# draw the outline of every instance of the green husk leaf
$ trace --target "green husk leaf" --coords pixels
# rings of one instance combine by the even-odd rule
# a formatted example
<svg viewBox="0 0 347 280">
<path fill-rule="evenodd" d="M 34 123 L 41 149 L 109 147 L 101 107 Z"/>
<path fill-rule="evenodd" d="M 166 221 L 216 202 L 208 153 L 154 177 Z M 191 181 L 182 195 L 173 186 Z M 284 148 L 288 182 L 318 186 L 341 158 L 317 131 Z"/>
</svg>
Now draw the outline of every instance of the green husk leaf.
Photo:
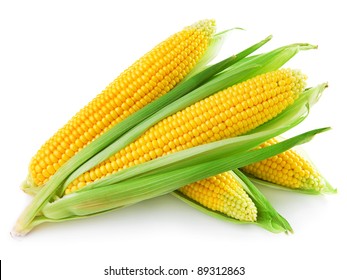
<svg viewBox="0 0 347 280">
<path fill-rule="evenodd" d="M 305 43 L 297 43 L 278 48 L 270 52 L 265 53 L 248 57 L 237 63 L 233 68 L 238 68 L 238 67 L 242 68 L 249 64 L 257 63 L 262 66 L 258 71 L 253 74 L 257 75 L 278 69 L 284 65 L 288 61 L 296 55 L 299 51 L 317 49 L 318 46 Z M 218 75 L 222 75 L 230 69 L 226 69 Z M 271 64 L 266 63 L 271 60 Z"/>
<path fill-rule="evenodd" d="M 149 173 L 160 168 L 163 171 L 171 171 L 178 168 L 185 168 L 202 162 L 203 161 L 212 161 L 217 159 L 225 153 L 227 148 L 229 153 L 238 153 L 255 147 L 271 138 L 276 136 L 291 128 L 288 124 L 288 126 L 248 135 L 236 137 L 219 141 L 205 145 L 198 146 L 190 149 L 185 150 L 179 153 L 174 153 L 137 165 L 122 170 L 93 182 L 81 189 L 75 192 L 84 192 L 96 188 L 102 187 L 120 182 L 136 176 L 140 176 L 145 173 Z M 211 151 L 215 151 L 212 155 Z"/>
<path fill-rule="evenodd" d="M 323 176 L 322 179 L 323 181 L 324 179 L 325 185 L 321 190 L 308 189 L 296 188 L 291 188 L 274 183 L 263 180 L 255 177 L 245 172 L 243 172 L 248 178 L 251 181 L 256 185 L 258 185 L 264 187 L 269 187 L 274 189 L 278 189 L 290 192 L 295 192 L 305 194 L 314 195 L 331 194 L 335 194 L 337 193 L 337 189 L 335 189 Z"/>
<path fill-rule="evenodd" d="M 111 210 L 165 194 L 169 193 L 183 186 L 214 175 L 244 166 L 262 158 L 263 159 L 284 151 L 296 145 L 304 143 L 312 139 L 313 136 L 327 130 L 327 128 L 323 128 L 307 132 L 271 146 L 262 149 L 247 151 L 243 151 L 235 154 L 230 152 L 234 147 L 225 145 L 225 149 L 224 156 L 219 156 L 214 160 L 203 160 L 199 163 L 182 168 L 174 168 L 169 171 L 164 171 L 160 168 L 146 174 L 133 177 L 115 184 L 107 185 L 82 192 L 73 193 L 46 205 L 42 210 L 42 214 L 49 219 L 55 219 L 55 220 L 76 218 L 78 216 L 91 215 Z M 263 204 L 273 215 L 272 211 L 261 196 L 253 190 L 249 190 L 257 204 Z M 276 223 L 272 226 L 274 230 L 279 230 L 280 226 Z M 262 222 L 262 226 L 266 227 L 270 229 L 269 223 Z M 178 153 L 186 153 L 197 148 L 192 148 Z M 204 146 L 214 146 L 214 143 L 203 145 Z M 228 144 L 228 140 L 224 141 L 224 144 Z M 213 149 L 208 152 L 214 154 Z M 204 154 L 204 148 L 200 151 Z M 189 157 L 185 161 L 189 162 Z M 164 157 L 170 157 L 170 155 Z"/>
<path fill-rule="evenodd" d="M 243 173 L 238 170 L 233 170 L 236 174 L 245 185 L 245 189 L 257 207 L 258 211 L 257 223 L 261 226 L 271 231 L 276 231 L 283 232 L 281 231 L 289 232 L 293 232 L 291 227 L 287 220 L 283 217 L 274 209 L 270 203 L 265 197 L 252 183 Z"/>
</svg>

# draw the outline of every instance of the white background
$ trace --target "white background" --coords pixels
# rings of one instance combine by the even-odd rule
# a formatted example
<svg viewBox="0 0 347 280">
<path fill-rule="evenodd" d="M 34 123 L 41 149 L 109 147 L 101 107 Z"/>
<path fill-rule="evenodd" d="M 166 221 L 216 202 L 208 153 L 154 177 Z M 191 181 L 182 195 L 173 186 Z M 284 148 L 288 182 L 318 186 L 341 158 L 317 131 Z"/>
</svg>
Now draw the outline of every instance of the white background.
<svg viewBox="0 0 347 280">
<path fill-rule="evenodd" d="M 196 270 L 198 266 L 245 266 L 247 275 L 236 279 L 347 279 L 345 264 L 346 254 L 346 174 L 345 167 L 346 149 L 344 137 L 346 114 L 346 72 L 345 15 L 342 1 L 175 1 L 35 1 L 0 1 L 0 93 L 1 149 L 0 170 L 1 174 L 0 195 L 0 255 L 3 279 L 106 279 L 102 271 L 109 266 L 138 268 L 145 267 L 186 268 Z M 275 38 L 264 47 L 264 51 L 295 42 L 307 42 L 320 45 L 318 50 L 300 53 L 287 65 L 302 69 L 309 77 L 309 86 L 328 81 L 329 87 L 304 124 L 296 128 L 293 133 L 324 126 L 332 126 L 333 130 L 317 137 L 304 147 L 325 176 L 340 192 L 335 196 L 307 196 L 282 191 L 262 190 L 275 207 L 290 221 L 295 233 L 290 235 L 270 233 L 256 226 L 236 225 L 213 219 L 193 209 L 169 195 L 161 197 L 94 218 L 58 224 L 48 224 L 40 227 L 24 238 L 14 240 L 9 233 L 17 217 L 31 199 L 19 190 L 20 183 L 26 177 L 28 162 L 40 145 L 123 70 L 155 45 L 183 27 L 203 18 L 216 18 L 218 31 L 237 26 L 248 30 L 232 32 L 219 58 L 231 55 L 270 34 Z M 188 277 L 168 277 L 167 279 L 234 279 L 226 276 L 203 277 L 192 274 Z M 147 279 L 144 277 L 111 277 L 115 279 Z"/>
</svg>

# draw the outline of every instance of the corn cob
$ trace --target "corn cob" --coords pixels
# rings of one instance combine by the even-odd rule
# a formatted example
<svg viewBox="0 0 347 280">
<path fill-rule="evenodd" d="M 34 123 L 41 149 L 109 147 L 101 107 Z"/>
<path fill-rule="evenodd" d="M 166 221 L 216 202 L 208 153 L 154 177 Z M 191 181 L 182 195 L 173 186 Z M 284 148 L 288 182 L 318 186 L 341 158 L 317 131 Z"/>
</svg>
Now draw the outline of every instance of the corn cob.
<svg viewBox="0 0 347 280">
<path fill-rule="evenodd" d="M 119 122 L 155 99 L 166 93 L 185 77 L 196 64 L 205 52 L 215 29 L 213 20 L 204 20 L 196 23 L 171 36 L 137 61 L 117 78 L 100 94 L 79 112 L 62 128 L 42 146 L 32 159 L 29 168 L 29 181 L 33 181 L 35 185 L 40 186 L 47 182 L 50 177 L 67 161 L 81 149 Z"/>
<path fill-rule="evenodd" d="M 291 149 L 273 157 L 261 161 L 244 167 L 241 170 L 257 178 L 289 188 L 297 189 L 310 190 L 318 192 L 322 191 L 327 185 L 327 183 L 316 168 L 312 164 L 309 160 L 308 160 L 295 149 Z M 279 139 L 273 138 L 257 147 L 259 149 L 273 145 L 279 142 Z"/>
<path fill-rule="evenodd" d="M 243 221 L 255 222 L 257 218 L 257 208 L 242 186 L 230 172 L 226 172 L 209 178 L 190 184 L 179 189 L 179 192 L 183 193 L 183 194 L 211 210 L 220 212 L 230 217 Z"/>
<path fill-rule="evenodd" d="M 66 189 L 66 195 L 82 188 L 89 183 L 128 167 L 151 160 L 164 155 L 206 143 L 243 134 L 276 116 L 295 100 L 304 87 L 305 76 L 298 71 L 287 69 L 283 69 L 260 75 L 219 92 L 159 122 L 138 139 L 108 159 L 77 178 Z"/>
</svg>

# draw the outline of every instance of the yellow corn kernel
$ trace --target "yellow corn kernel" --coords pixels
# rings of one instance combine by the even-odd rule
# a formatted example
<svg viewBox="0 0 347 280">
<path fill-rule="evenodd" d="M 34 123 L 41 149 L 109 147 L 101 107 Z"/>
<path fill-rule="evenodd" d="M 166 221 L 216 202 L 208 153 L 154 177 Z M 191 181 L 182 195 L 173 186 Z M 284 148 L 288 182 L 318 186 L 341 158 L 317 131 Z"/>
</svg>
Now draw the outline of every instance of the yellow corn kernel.
<svg viewBox="0 0 347 280">
<path fill-rule="evenodd" d="M 171 36 L 141 58 L 108 85 L 106 89 L 81 110 L 62 128 L 42 146 L 32 159 L 29 168 L 29 173 L 37 186 L 44 184 L 55 172 L 59 167 L 89 143 L 116 124 L 155 99 L 169 91 L 188 74 L 204 53 L 214 32 L 215 24 L 213 20 L 204 20 L 196 23 Z"/>
<path fill-rule="evenodd" d="M 286 187 L 290 188 L 299 189 L 312 190 L 319 191 L 325 187 L 325 182 L 320 174 L 312 164 L 293 148 L 275 156 L 253 164 L 243 167 L 241 170 L 260 179 Z M 257 147 L 260 149 L 275 144 L 279 142 L 275 137 Z"/>
<path fill-rule="evenodd" d="M 107 163 L 117 162 L 117 168 L 98 178 L 99 179 L 129 166 L 132 161 L 126 156 L 132 154 L 135 150 L 139 157 L 139 161 L 144 162 L 167 154 L 194 146 L 215 141 L 221 139 L 240 135 L 245 133 L 273 118 L 289 105 L 292 104 L 304 87 L 305 76 L 297 71 L 289 69 L 282 69 L 258 76 L 234 86 L 230 87 L 194 104 L 175 114 L 161 121 L 147 131 L 133 143 L 127 146 L 117 153 L 87 172 L 96 172 L 101 170 Z M 248 99 L 253 101 L 253 106 L 249 106 Z M 74 182 L 68 186 L 68 189 L 73 188 Z M 202 132 L 194 133 L 194 129 Z M 157 141 L 161 139 L 164 141 Z"/>
<path fill-rule="evenodd" d="M 230 217 L 243 221 L 255 222 L 257 218 L 257 209 L 253 202 L 241 185 L 230 172 L 226 172 L 188 185 L 179 189 L 180 192 L 211 210 L 220 212 Z"/>
</svg>

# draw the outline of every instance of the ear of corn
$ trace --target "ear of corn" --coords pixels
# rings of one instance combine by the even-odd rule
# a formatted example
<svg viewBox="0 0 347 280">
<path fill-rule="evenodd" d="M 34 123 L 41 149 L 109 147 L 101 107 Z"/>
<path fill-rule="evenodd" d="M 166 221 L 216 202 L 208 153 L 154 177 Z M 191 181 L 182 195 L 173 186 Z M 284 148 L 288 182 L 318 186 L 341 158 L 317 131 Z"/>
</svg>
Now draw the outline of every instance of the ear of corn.
<svg viewBox="0 0 347 280">
<path fill-rule="evenodd" d="M 208 63 L 212 61 L 218 54 L 221 48 L 229 34 L 234 29 L 230 29 L 213 35 L 212 39 L 211 37 L 210 45 L 207 49 L 204 54 L 201 58 L 192 69 L 184 78 L 182 81 L 185 81 L 196 75 L 200 72 L 207 68 L 208 68 Z M 259 45 L 258 44 L 249 48 L 246 51 L 248 56 L 249 52 L 252 52 L 257 48 L 264 44 L 271 39 L 272 36 L 268 36 L 265 40 L 261 41 Z M 237 60 L 241 60 L 245 55 L 240 54 L 242 55 L 238 55 Z"/>
<path fill-rule="evenodd" d="M 223 90 L 163 120 L 151 128 L 142 136 L 107 160 L 83 174 L 72 182 L 66 189 L 67 194 L 75 191 L 96 180 L 133 165 L 139 164 L 170 153 L 218 140 L 243 134 L 264 123 L 276 116 L 294 101 L 304 89 L 304 82 L 305 76 L 299 72 L 288 69 L 283 69 L 257 76 L 244 82 Z"/>
<path fill-rule="evenodd" d="M 225 212 L 219 211 L 215 211 L 209 207 L 207 207 L 201 203 L 194 199 L 192 199 L 185 195 L 180 191 L 182 188 L 172 193 L 173 195 L 194 208 L 206 214 L 216 218 L 230 222 L 237 223 L 251 223 L 256 224 L 266 229 L 275 233 L 284 232 L 293 232 L 291 227 L 287 220 L 282 217 L 271 205 L 268 201 L 259 191 L 246 176 L 236 169 L 228 174 L 233 177 L 233 180 L 247 193 L 248 197 L 252 201 L 252 205 L 257 209 L 257 213 L 256 220 L 252 221 L 251 220 L 239 219 L 233 217 L 229 215 Z M 227 204 L 232 202 L 227 200 Z"/>
<path fill-rule="evenodd" d="M 310 194 L 329 193 L 336 193 L 336 189 L 331 186 L 305 154 L 298 149 L 292 149 L 273 157 L 264 160 L 244 167 L 241 170 L 251 177 L 249 178 L 257 183 L 262 185 L 294 190 Z M 278 138 L 273 138 L 260 145 L 259 149 L 272 145 L 279 142 Z"/>
<path fill-rule="evenodd" d="M 199 60 L 207 49 L 215 28 L 213 20 L 204 20 L 196 23 L 171 36 L 137 61 L 117 78 L 100 94 L 79 112 L 63 127 L 41 147 L 30 163 L 30 174 L 33 181 L 36 185 L 43 185 L 60 167 L 85 146 L 115 125 L 157 98 L 169 91 L 186 76 Z"/>
<path fill-rule="evenodd" d="M 226 173 L 219 174 L 200 181 L 195 182 L 181 188 L 177 191 L 192 200 L 213 211 L 217 211 L 238 220 L 243 221 L 255 222 L 257 219 L 257 209 L 250 197 L 247 194 L 239 180 L 236 179 L 236 175 L 231 172 L 224 172 Z"/>
</svg>

